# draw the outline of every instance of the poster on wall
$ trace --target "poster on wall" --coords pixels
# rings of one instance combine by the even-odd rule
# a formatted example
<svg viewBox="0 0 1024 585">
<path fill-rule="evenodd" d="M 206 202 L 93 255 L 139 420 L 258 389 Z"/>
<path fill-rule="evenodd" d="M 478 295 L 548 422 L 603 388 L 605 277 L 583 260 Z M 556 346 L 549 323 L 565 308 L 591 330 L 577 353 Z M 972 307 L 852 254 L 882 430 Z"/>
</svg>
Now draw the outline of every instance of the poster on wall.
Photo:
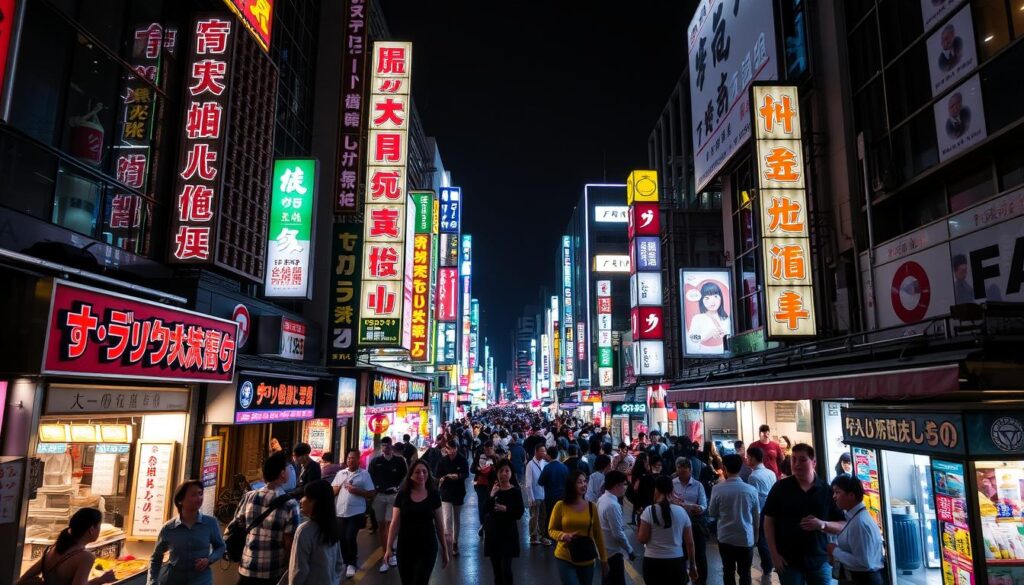
<svg viewBox="0 0 1024 585">
<path fill-rule="evenodd" d="M 202 449 L 202 455 L 201 480 L 203 488 L 203 503 L 201 509 L 202 514 L 214 516 L 217 499 L 217 487 L 220 471 L 224 437 L 218 436 L 203 438 Z"/>
<path fill-rule="evenodd" d="M 970 527 L 971 521 L 968 504 L 963 464 L 932 459 L 932 471 L 936 510 L 936 515 L 939 522 L 939 530 L 943 577 L 943 583 L 954 585 L 974 585 L 974 575 Z"/>
<path fill-rule="evenodd" d="M 950 11 L 963 1 L 961 0 L 920 0 L 923 25 L 923 29 L 927 30 L 939 21 Z"/>
<path fill-rule="evenodd" d="M 953 294 L 956 303 L 979 303 L 987 301 L 1024 301 L 1024 265 L 1021 261 L 1024 257 L 1024 216 L 1013 219 L 950 241 L 950 251 L 953 280 Z"/>
<path fill-rule="evenodd" d="M 721 356 L 726 354 L 724 339 L 733 335 L 732 302 L 730 287 L 729 271 L 722 269 L 680 269 L 681 311 L 684 317 L 684 357 Z"/>
<path fill-rule="evenodd" d="M 946 88 L 957 82 L 977 65 L 975 40 L 970 5 L 965 5 L 958 13 L 930 36 L 927 43 L 930 76 L 932 87 L 932 96 L 938 95 Z"/>
<path fill-rule="evenodd" d="M 314 461 L 320 462 L 324 452 L 329 451 L 332 439 L 332 423 L 331 419 L 313 419 L 304 421 L 302 430 L 303 436 L 303 442 L 309 444 L 311 449 L 310 456 Z"/>
<path fill-rule="evenodd" d="M 18 521 L 17 512 L 22 486 L 22 475 L 24 463 L 24 459 L 16 459 L 0 464 L 0 501 L 0 524 L 6 524 Z"/>
<path fill-rule="evenodd" d="M 880 489 L 877 459 L 875 450 L 858 447 L 852 447 L 854 474 L 863 485 L 864 489 L 864 506 L 878 525 L 882 528 Z"/>
<path fill-rule="evenodd" d="M 135 464 L 136 468 L 132 498 L 132 515 L 130 536 L 143 540 L 155 540 L 167 518 L 170 507 L 170 496 L 173 464 L 176 444 L 172 442 L 153 442 L 139 441 Z"/>
<path fill-rule="evenodd" d="M 943 162 L 969 149 L 986 138 L 987 134 L 979 76 L 975 75 L 934 104 L 934 112 L 939 158 Z"/>
</svg>

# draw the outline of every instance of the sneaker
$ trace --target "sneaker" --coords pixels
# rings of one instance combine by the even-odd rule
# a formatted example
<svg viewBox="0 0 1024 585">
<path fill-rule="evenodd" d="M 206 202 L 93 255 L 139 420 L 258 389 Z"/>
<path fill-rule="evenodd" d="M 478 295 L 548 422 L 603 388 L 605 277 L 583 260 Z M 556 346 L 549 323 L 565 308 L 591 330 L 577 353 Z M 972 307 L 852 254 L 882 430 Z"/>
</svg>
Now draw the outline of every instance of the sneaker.
<svg viewBox="0 0 1024 585">
<path fill-rule="evenodd" d="M 381 567 L 380 565 L 379 572 L 382 573 L 387 573 L 390 567 L 388 563 L 386 562 L 382 562 Z"/>
<path fill-rule="evenodd" d="M 348 578 L 353 578 L 356 574 L 356 566 L 354 565 L 348 565 L 345 572 L 345 577 Z"/>
<path fill-rule="evenodd" d="M 388 560 L 388 564 L 393 567 L 398 565 L 397 564 L 397 555 L 393 554 L 392 554 L 390 558 Z"/>
<path fill-rule="evenodd" d="M 543 538 L 542 537 L 541 542 L 544 546 L 552 546 L 554 543 L 551 539 L 547 538 Z"/>
</svg>

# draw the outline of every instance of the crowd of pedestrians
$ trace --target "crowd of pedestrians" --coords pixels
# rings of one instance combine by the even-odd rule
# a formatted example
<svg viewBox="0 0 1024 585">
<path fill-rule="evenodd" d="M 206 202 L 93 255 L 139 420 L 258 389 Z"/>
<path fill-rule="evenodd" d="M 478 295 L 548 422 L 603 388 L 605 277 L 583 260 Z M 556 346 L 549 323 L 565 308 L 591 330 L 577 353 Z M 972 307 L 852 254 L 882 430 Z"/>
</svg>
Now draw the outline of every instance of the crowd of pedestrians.
<svg viewBox="0 0 1024 585">
<path fill-rule="evenodd" d="M 654 432 L 614 445 L 607 430 L 564 415 L 553 418 L 525 409 L 498 407 L 444 425 L 442 432 L 421 455 L 406 435 L 400 445 L 381 437 L 379 452 L 362 467 L 359 451 L 350 450 L 341 465 L 330 452 L 314 462 L 308 445 L 298 444 L 289 457 L 277 441 L 263 466 L 263 485 L 244 496 L 222 539 L 215 520 L 201 513 L 203 485 L 195 480 L 183 483 L 173 495 L 178 516 L 163 526 L 151 561 L 149 583 L 211 583 L 210 565 L 222 557 L 237 562 L 240 585 L 335 583 L 355 577 L 361 565 L 357 541 L 360 530 L 376 531 L 383 574 L 396 567 L 402 585 L 428 583 L 440 556 L 442 568 L 459 555 L 460 517 L 470 484 L 475 492 L 483 556 L 490 560 L 495 584 L 511 584 L 522 546 L 550 548 L 563 585 L 592 585 L 599 574 L 603 585 L 624 585 L 626 565 L 642 555 L 641 571 L 647 583 L 706 583 L 709 573 L 707 547 L 717 543 L 724 585 L 750 585 L 755 552 L 765 579 L 777 572 L 783 585 L 830 585 L 834 575 L 842 585 L 881 585 L 884 560 L 880 531 L 863 504 L 863 485 L 846 469 L 830 484 L 816 475 L 817 459 L 811 445 L 774 442 L 768 425 L 761 426 L 758 441 L 719 454 L 716 445 Z M 54 575 L 85 564 L 86 554 L 72 564 L 62 564 L 93 537 L 92 518 L 75 517 L 64 540 L 37 563 L 36 574 Z M 643 552 L 634 551 L 633 536 Z M 520 534 L 524 515 L 530 519 Z"/>
</svg>

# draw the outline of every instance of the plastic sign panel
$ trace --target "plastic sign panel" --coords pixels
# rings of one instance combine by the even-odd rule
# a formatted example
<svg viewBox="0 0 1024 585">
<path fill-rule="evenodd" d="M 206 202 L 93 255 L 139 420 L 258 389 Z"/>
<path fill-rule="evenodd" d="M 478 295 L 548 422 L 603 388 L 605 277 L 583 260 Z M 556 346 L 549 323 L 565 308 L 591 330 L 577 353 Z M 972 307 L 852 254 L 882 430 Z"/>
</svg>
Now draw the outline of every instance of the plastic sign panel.
<svg viewBox="0 0 1024 585">
<path fill-rule="evenodd" d="M 799 98 L 796 86 L 757 85 L 751 89 L 757 175 L 759 186 L 759 216 L 761 224 L 761 245 L 767 319 L 768 338 L 808 337 L 816 334 L 811 248 L 809 239 L 804 157 L 802 145 Z"/>
<path fill-rule="evenodd" d="M 437 348 L 436 363 L 439 365 L 455 365 L 457 362 L 457 342 L 458 324 L 454 322 L 439 322 L 437 328 Z"/>
<path fill-rule="evenodd" d="M 242 424 L 304 420 L 313 418 L 316 380 L 302 378 L 265 376 L 261 374 L 242 372 L 239 376 L 237 387 L 235 410 L 235 424 Z"/>
<path fill-rule="evenodd" d="M 629 208 L 626 206 L 595 206 L 594 211 L 594 221 L 597 223 L 627 223 L 629 220 L 628 212 Z"/>
<path fill-rule="evenodd" d="M 631 306 L 660 306 L 662 303 L 662 280 L 660 272 L 637 272 L 630 277 Z"/>
<path fill-rule="evenodd" d="M 430 308 L 431 283 L 434 276 L 433 272 L 434 204 L 435 198 L 433 191 L 411 192 L 415 214 L 412 259 L 412 301 L 410 331 L 411 339 L 409 361 L 420 362 L 433 362 L 432 349 L 433 345 L 432 334 L 433 317 Z"/>
<path fill-rule="evenodd" d="M 436 317 L 439 322 L 456 322 L 458 315 L 458 300 L 459 286 L 458 269 L 454 267 L 439 267 L 435 295 L 436 293 Z"/>
<path fill-rule="evenodd" d="M 564 384 L 568 387 L 575 387 L 575 378 L 574 339 L 575 332 L 574 328 L 572 282 L 572 245 L 570 236 L 562 235 L 562 284 L 563 288 L 561 325 L 563 330 L 562 337 L 564 348 L 562 353 L 563 361 L 562 365 L 564 376 Z"/>
<path fill-rule="evenodd" d="M 632 206 L 628 215 L 628 238 L 633 238 L 636 236 L 659 236 L 660 232 L 660 210 L 657 203 L 639 203 Z"/>
<path fill-rule="evenodd" d="M 264 52 L 268 52 L 271 39 L 273 16 L 274 0 L 225 0 L 225 3 L 240 20 L 260 46 Z"/>
<path fill-rule="evenodd" d="M 610 387 L 614 385 L 613 377 L 614 363 L 611 329 L 612 301 L 611 294 L 611 280 L 602 280 L 597 282 L 597 299 L 598 331 L 598 387 Z"/>
<path fill-rule="evenodd" d="M 274 165 L 268 239 L 267 261 L 265 271 L 265 296 L 272 298 L 286 298 L 309 299 L 311 292 L 311 252 L 314 200 L 316 193 L 318 165 L 316 159 L 276 159 Z"/>
<path fill-rule="evenodd" d="M 664 316 L 661 302 L 661 287 L 660 212 L 658 207 L 657 176 L 656 171 L 638 170 L 632 172 L 627 179 L 627 201 L 629 208 L 628 247 L 630 262 L 630 310 L 632 349 L 634 353 L 635 376 L 664 376 Z"/>
<path fill-rule="evenodd" d="M 631 264 L 631 268 L 635 268 L 635 272 L 660 272 L 661 266 L 661 261 L 660 238 L 644 236 L 646 237 L 637 237 L 631 241 L 630 247 L 635 253 Z"/>
<path fill-rule="evenodd" d="M 366 128 L 365 114 L 366 62 L 368 39 L 367 19 L 369 10 L 364 0 L 344 0 L 344 24 L 342 46 L 347 47 L 342 60 L 341 85 L 341 120 L 342 130 L 339 137 L 337 169 L 337 193 L 334 203 L 335 214 L 355 214 L 359 207 L 359 195 L 362 191 L 363 180 L 359 173 L 365 156 L 361 138 Z"/>
<path fill-rule="evenodd" d="M 655 203 L 659 201 L 659 194 L 656 170 L 635 170 L 627 177 L 627 205 L 631 206 L 636 202 L 648 202 Z"/>
<path fill-rule="evenodd" d="M 634 342 L 633 348 L 635 352 L 635 364 L 637 376 L 662 376 L 665 374 L 664 363 L 664 345 L 663 341 L 657 340 L 641 340 Z"/>
<path fill-rule="evenodd" d="M 224 159 L 224 136 L 227 124 L 228 84 L 232 74 L 231 70 L 235 22 L 226 18 L 199 16 L 194 21 L 186 68 L 184 111 L 176 185 L 174 193 L 175 203 L 171 213 L 173 241 L 168 262 L 202 264 L 213 262 L 214 253 L 210 243 L 216 241 Z"/>
<path fill-rule="evenodd" d="M 751 123 L 746 111 L 754 109 L 749 103 L 749 87 L 754 80 L 772 80 L 778 78 L 774 2 L 737 2 L 733 0 L 701 0 L 687 30 L 690 79 L 692 145 L 696 190 L 701 192 L 717 175 L 739 148 L 749 139 Z"/>
<path fill-rule="evenodd" d="M 726 355 L 724 339 L 733 335 L 732 302 L 729 271 L 725 269 L 680 269 L 681 313 L 683 316 L 683 356 L 690 357 L 721 356 Z"/>
<path fill-rule="evenodd" d="M 460 187 L 442 187 L 440 191 L 440 208 L 439 212 L 440 216 L 439 231 L 443 234 L 459 234 L 461 226 L 461 212 L 462 208 L 461 191 Z"/>
<path fill-rule="evenodd" d="M 350 367 L 357 364 L 357 332 L 361 279 L 361 237 L 364 226 L 354 223 L 338 223 L 333 226 L 331 285 L 332 296 L 328 321 L 330 325 L 330 343 L 327 356 L 327 366 L 332 367 Z"/>
<path fill-rule="evenodd" d="M 406 188 L 410 87 L 412 52 L 412 43 L 394 42 L 375 42 L 373 46 L 370 87 L 370 101 L 367 113 L 368 131 L 367 184 L 364 210 L 363 277 L 360 310 L 359 344 L 368 347 L 408 347 L 411 337 L 411 329 L 407 321 L 412 302 L 411 266 L 412 220 Z"/>
<path fill-rule="evenodd" d="M 593 271 L 599 273 L 629 273 L 631 269 L 631 264 L 629 255 L 615 255 L 599 254 L 593 256 Z"/>
</svg>

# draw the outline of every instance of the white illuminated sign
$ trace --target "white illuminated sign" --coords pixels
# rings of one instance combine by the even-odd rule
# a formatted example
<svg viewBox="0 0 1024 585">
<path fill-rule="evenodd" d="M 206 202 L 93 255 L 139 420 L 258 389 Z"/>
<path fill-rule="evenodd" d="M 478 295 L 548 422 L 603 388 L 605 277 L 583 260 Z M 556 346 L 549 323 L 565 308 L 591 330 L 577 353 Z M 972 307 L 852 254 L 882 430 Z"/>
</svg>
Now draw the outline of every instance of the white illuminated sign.
<svg viewBox="0 0 1024 585">
<path fill-rule="evenodd" d="M 598 223 L 628 223 L 628 206 L 595 206 L 594 211 L 594 221 Z"/>
<path fill-rule="evenodd" d="M 631 266 L 630 258 L 627 253 L 622 255 L 597 255 L 593 256 L 593 271 L 600 273 L 629 273 Z"/>
</svg>

